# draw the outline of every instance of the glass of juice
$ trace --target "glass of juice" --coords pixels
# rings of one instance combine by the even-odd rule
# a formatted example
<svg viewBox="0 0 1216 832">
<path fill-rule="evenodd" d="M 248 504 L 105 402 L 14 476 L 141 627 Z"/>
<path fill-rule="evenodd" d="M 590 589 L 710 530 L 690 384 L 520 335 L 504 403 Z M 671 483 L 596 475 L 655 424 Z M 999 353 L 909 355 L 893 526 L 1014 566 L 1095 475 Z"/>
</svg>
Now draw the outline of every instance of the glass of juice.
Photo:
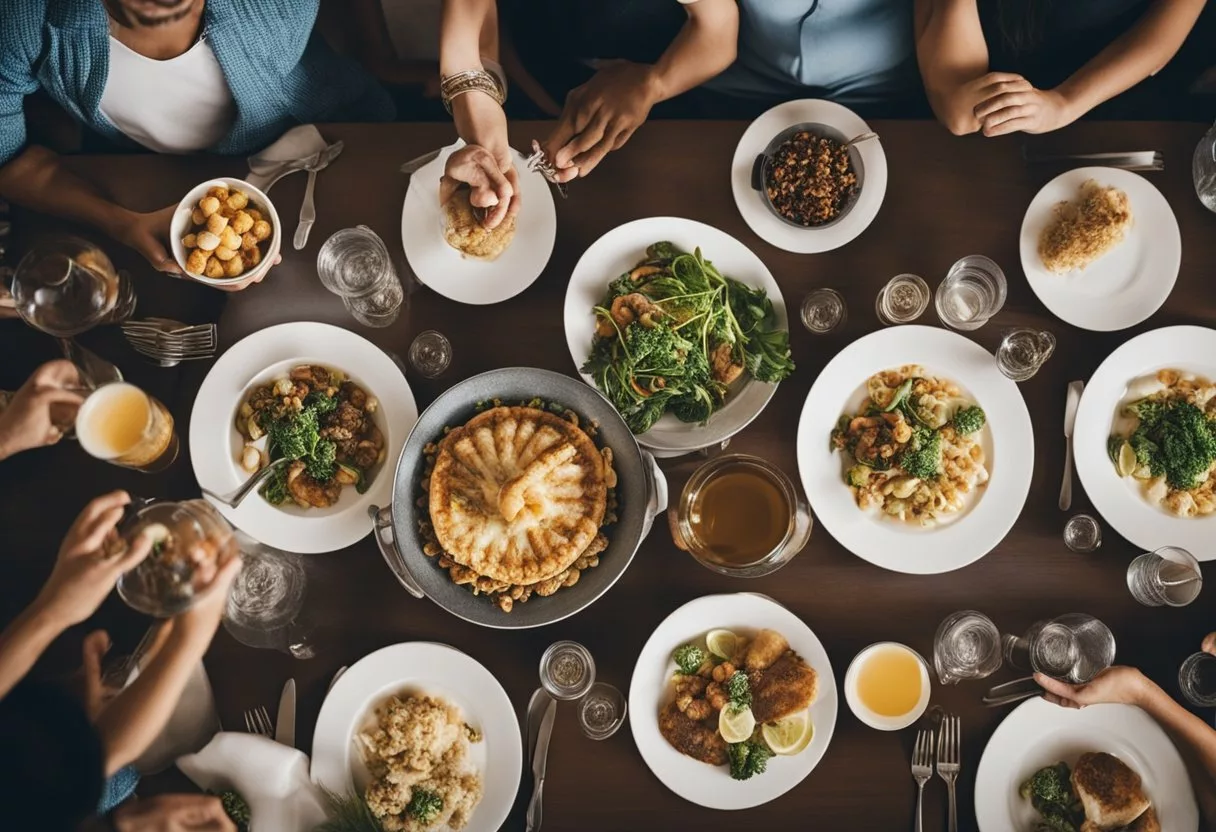
<svg viewBox="0 0 1216 832">
<path fill-rule="evenodd" d="M 785 473 L 765 460 L 749 455 L 732 454 L 715 457 L 696 470 L 685 486 L 678 504 L 669 516 L 673 539 L 677 546 L 689 552 L 699 563 L 716 572 L 737 577 L 758 577 L 772 573 L 787 563 L 805 546 L 811 536 L 812 520 L 808 503 Z"/>
<path fill-rule="evenodd" d="M 161 402 L 129 383 L 120 382 L 103 385 L 92 392 L 78 410 L 75 422 L 76 436 L 86 452 L 95 457 L 117 465 L 148 473 L 158 473 L 168 468 L 176 459 L 179 449 L 179 440 L 174 428 L 173 417 Z"/>
<path fill-rule="evenodd" d="M 899 730 L 910 726 L 923 715 L 929 702 L 931 682 L 927 663 L 917 652 L 906 646 L 895 642 L 880 642 L 865 648 L 854 658 L 847 671 L 844 684 L 846 699 L 855 716 L 866 725 L 879 730 Z"/>
</svg>

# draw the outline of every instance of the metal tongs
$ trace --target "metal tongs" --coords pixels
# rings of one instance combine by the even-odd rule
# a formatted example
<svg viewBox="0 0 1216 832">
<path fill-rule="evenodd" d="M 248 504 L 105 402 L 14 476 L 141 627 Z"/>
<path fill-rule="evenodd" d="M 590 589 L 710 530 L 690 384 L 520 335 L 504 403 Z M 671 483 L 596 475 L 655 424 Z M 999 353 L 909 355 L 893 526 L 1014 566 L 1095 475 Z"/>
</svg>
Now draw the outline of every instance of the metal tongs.
<svg viewBox="0 0 1216 832">
<path fill-rule="evenodd" d="M 529 172 L 538 172 L 548 181 L 552 184 L 563 199 L 568 197 L 566 184 L 558 181 L 557 176 L 558 172 L 556 167 L 549 161 L 537 140 L 533 140 L 531 145 L 533 152 L 525 161 L 526 167 Z"/>
</svg>

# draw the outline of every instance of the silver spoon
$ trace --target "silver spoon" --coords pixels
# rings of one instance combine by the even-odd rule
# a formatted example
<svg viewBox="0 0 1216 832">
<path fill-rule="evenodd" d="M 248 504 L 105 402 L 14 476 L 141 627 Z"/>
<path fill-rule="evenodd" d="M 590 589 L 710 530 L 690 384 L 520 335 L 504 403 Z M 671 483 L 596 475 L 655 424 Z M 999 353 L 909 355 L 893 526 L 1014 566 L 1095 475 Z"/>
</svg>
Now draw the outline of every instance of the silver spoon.
<svg viewBox="0 0 1216 832">
<path fill-rule="evenodd" d="M 204 495 L 235 510 L 247 496 L 272 474 L 288 462 L 287 458 L 281 458 L 272 462 L 253 476 L 235 491 L 227 495 L 220 495 L 203 487 L 201 490 Z"/>
<path fill-rule="evenodd" d="M 858 135 L 846 142 L 844 146 L 846 149 L 855 145 L 874 139 L 878 138 L 878 134 L 872 131 L 868 131 Z"/>
</svg>

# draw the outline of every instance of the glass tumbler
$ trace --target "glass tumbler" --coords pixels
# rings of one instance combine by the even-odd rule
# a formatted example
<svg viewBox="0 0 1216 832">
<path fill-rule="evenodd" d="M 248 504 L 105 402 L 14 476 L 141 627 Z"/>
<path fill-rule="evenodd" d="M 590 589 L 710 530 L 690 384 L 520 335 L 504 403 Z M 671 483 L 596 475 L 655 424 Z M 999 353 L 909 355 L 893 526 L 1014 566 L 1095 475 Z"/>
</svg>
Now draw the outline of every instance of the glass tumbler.
<svg viewBox="0 0 1216 832">
<path fill-rule="evenodd" d="M 80 238 L 67 235 L 56 235 L 35 246 L 20 261 L 12 278 L 12 295 L 17 312 L 27 324 L 51 335 L 64 338 L 80 334 L 98 325 L 116 323 L 129 318 L 135 309 L 136 299 L 130 276 L 116 270 L 109 258 L 100 248 Z"/>
<path fill-rule="evenodd" d="M 1089 681 L 1113 664 L 1116 646 L 1113 634 L 1105 624 L 1091 615 L 1071 613 L 1046 621 L 1035 622 L 1021 638 L 1008 635 L 1003 637 L 1005 657 L 1014 667 L 1027 668 L 1050 677 L 1074 684 L 1081 684 Z"/>
<path fill-rule="evenodd" d="M 595 662 L 590 652 L 582 645 L 573 641 L 566 640 L 554 643 L 543 653 L 540 665 L 540 678 L 543 688 L 557 700 L 574 700 L 583 697 L 592 687 L 595 682 Z"/>
<path fill-rule="evenodd" d="M 1196 707 L 1216 707 L 1216 656 L 1203 652 L 1197 652 L 1188 657 L 1181 666 L 1179 672 L 1179 686 L 1185 698 Z"/>
<path fill-rule="evenodd" d="M 901 274 L 893 278 L 885 285 L 876 298 L 875 310 L 880 322 L 885 325 L 895 325 L 909 323 L 920 317 L 927 308 L 931 297 L 928 285 L 924 279 L 919 276 L 911 274 Z"/>
<path fill-rule="evenodd" d="M 353 228 L 342 229 L 329 237 L 318 252 L 317 271 L 319 279 L 328 290 L 342 298 L 346 307 L 359 322 L 372 327 L 384 327 L 396 320 L 404 300 L 404 289 L 387 248 L 381 238 L 367 226 L 360 225 Z"/>
<path fill-rule="evenodd" d="M 304 558 L 266 546 L 238 532 L 238 544 L 243 557 L 242 571 L 233 583 L 223 621 L 225 629 L 238 641 L 250 647 L 279 650 L 300 659 L 313 658 L 315 650 L 309 639 L 314 623 L 305 608 L 308 581 Z"/>
<path fill-rule="evenodd" d="M 934 665 L 941 685 L 954 684 L 964 680 L 986 678 L 1000 668 L 1003 662 L 1001 633 L 988 616 L 972 610 L 966 610 L 951 614 L 939 625 L 934 642 Z"/>
<path fill-rule="evenodd" d="M 979 255 L 971 255 L 962 258 L 953 265 L 936 291 L 935 300 L 936 311 L 942 323 L 953 329 L 967 331 L 980 328 L 1002 309 L 1007 293 L 1007 280 L 1001 268 L 990 258 Z"/>
<path fill-rule="evenodd" d="M 1165 606 L 1180 607 L 1188 605 L 1198 596 L 1202 587 L 1202 574 L 1197 560 L 1187 550 L 1168 546 L 1139 556 L 1132 561 L 1127 571 L 1127 583 L 1132 596 L 1140 603 L 1147 606 Z"/>
<path fill-rule="evenodd" d="M 1056 345 L 1056 338 L 1050 332 L 1025 328 L 1019 328 L 1011 331 L 1004 336 L 997 349 L 996 358 L 998 369 L 1008 378 L 1016 382 L 1026 381 L 1033 377 L 1052 355 Z"/>
</svg>

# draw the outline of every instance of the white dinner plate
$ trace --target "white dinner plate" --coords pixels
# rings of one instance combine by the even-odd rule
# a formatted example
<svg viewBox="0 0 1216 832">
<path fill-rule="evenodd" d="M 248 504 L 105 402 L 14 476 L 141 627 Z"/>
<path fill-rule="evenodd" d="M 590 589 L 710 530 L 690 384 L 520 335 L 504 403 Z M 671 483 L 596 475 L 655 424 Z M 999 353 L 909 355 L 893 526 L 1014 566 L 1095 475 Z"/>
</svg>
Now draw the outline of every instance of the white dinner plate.
<svg viewBox="0 0 1216 832">
<path fill-rule="evenodd" d="M 1123 405 L 1152 391 L 1150 386 L 1157 370 L 1179 369 L 1216 381 L 1216 330 L 1191 326 L 1176 326 L 1154 330 L 1135 337 L 1111 353 L 1087 382 L 1077 412 L 1073 441 L 1076 469 L 1085 490 L 1098 513 L 1123 537 L 1148 552 L 1167 545 L 1183 547 L 1201 561 L 1216 559 L 1216 514 L 1187 518 L 1176 517 L 1143 499 L 1141 486 L 1133 478 L 1120 478 L 1107 452 L 1107 443 Z"/>
<path fill-rule="evenodd" d="M 1021 227 L 1020 246 L 1021 263 L 1031 288 L 1050 311 L 1062 320 L 1080 328 L 1098 331 L 1114 331 L 1134 326 L 1154 314 L 1170 295 L 1177 279 L 1181 257 L 1181 240 L 1177 221 L 1166 199 L 1151 182 L 1139 174 L 1114 168 L 1088 167 L 1066 172 L 1047 183 L 1030 203 Z M 1042 231 L 1052 222 L 1057 204 L 1076 199 L 1083 184 L 1089 179 L 1121 189 L 1128 195 L 1134 221 L 1123 242 L 1083 270 L 1054 275 L 1044 268 L 1037 248 Z"/>
<path fill-rule="evenodd" d="M 461 303 L 483 305 L 500 303 L 526 290 L 542 273 L 551 255 L 556 235 L 556 212 L 550 186 L 540 173 L 527 171 L 524 155 L 513 150 L 521 193 L 521 206 L 516 218 L 516 233 L 510 245 L 496 260 L 486 261 L 466 257 L 446 243 L 443 236 L 444 218 L 438 198 L 438 188 L 448 157 L 464 143 L 459 142 L 443 149 L 437 157 L 412 175 L 403 207 L 402 222 L 402 242 L 409 265 L 419 281 L 443 296 Z"/>
<path fill-rule="evenodd" d="M 745 245 L 723 231 L 697 221 L 673 217 L 654 217 L 628 222 L 606 233 L 588 248 L 577 263 L 569 281 L 564 306 L 565 331 L 570 355 L 580 372 L 591 351 L 596 323 L 593 308 L 603 302 L 609 284 L 644 260 L 647 246 L 665 240 L 690 253 L 698 247 L 722 274 L 752 287 L 763 288 L 772 302 L 779 327 L 788 329 L 787 312 L 780 288 L 765 264 Z M 719 444 L 739 432 L 758 416 L 775 393 L 778 386 L 746 378 L 732 386 L 725 405 L 713 413 L 706 425 L 684 422 L 666 413 L 651 429 L 638 437 L 639 444 L 649 449 L 676 454 L 686 453 Z M 596 386 L 593 378 L 583 372 L 582 377 L 592 388 Z"/>
<path fill-rule="evenodd" d="M 888 177 L 887 161 L 879 138 L 854 145 L 862 160 L 863 174 L 862 187 L 851 210 L 835 224 L 821 228 L 801 228 L 790 225 L 772 213 L 760 192 L 751 186 L 754 163 L 779 133 L 801 123 L 817 123 L 827 125 L 849 139 L 870 131 L 867 123 L 845 106 L 816 98 L 785 102 L 767 111 L 750 124 L 737 145 L 731 167 L 731 186 L 737 208 L 752 231 L 771 245 L 793 253 L 819 253 L 839 248 L 859 236 L 875 219 L 885 196 Z"/>
<path fill-rule="evenodd" d="M 1181 756 L 1164 731 L 1148 714 L 1134 706 L 1115 704 L 1094 705 L 1079 710 L 1060 707 L 1036 697 L 1020 705 L 1001 722 L 985 748 L 976 774 L 975 803 L 980 832 L 1009 832 L 1033 829 L 1037 813 L 1019 794 L 1020 785 L 1038 769 L 1063 761 L 1072 766 L 1085 752 L 1105 752 L 1117 757 L 1141 776 L 1146 794 L 1154 806 L 1163 832 L 1193 832 L 1199 826 L 1199 816 L 1188 774 Z"/>
<path fill-rule="evenodd" d="M 916 574 L 936 574 L 960 568 L 980 559 L 1003 539 L 1021 512 L 1030 487 L 1034 458 L 1034 441 L 1030 417 L 1018 386 L 999 372 L 993 356 L 967 337 L 944 329 L 907 325 L 880 330 L 852 343 L 833 358 L 814 383 L 805 402 L 798 429 L 797 450 L 799 471 L 807 497 L 820 522 L 843 547 L 873 564 L 893 571 Z M 986 453 L 989 483 L 976 491 L 958 517 L 926 529 L 884 517 L 877 510 L 862 512 L 844 481 L 843 453 L 831 447 L 830 436 L 842 413 L 855 414 L 866 399 L 866 380 L 875 373 L 907 364 L 920 364 L 928 374 L 958 384 L 963 394 L 983 408 L 988 420 L 979 440 Z"/>
<path fill-rule="evenodd" d="M 750 593 L 705 596 L 683 605 L 661 623 L 643 647 L 636 664 L 630 686 L 628 710 L 634 739 L 642 758 L 660 781 L 680 797 L 710 809 L 731 810 L 745 809 L 770 802 L 794 788 L 812 772 L 825 754 L 834 732 L 838 707 L 838 694 L 830 660 L 820 640 L 796 615 L 770 598 Z M 672 698 L 671 679 L 676 667 L 671 655 L 680 645 L 703 638 L 708 631 L 720 628 L 751 635 L 766 628 L 778 631 L 818 675 L 818 693 L 809 710 L 814 731 L 809 747 L 797 755 L 772 757 L 765 772 L 742 782 L 731 778 L 727 766 L 711 766 L 677 752 L 659 733 L 658 712 Z"/>
<path fill-rule="evenodd" d="M 408 435 L 419 415 L 411 389 L 395 363 L 374 344 L 347 330 L 318 322 L 293 322 L 261 330 L 234 344 L 219 358 L 206 377 L 193 404 L 189 437 L 191 459 L 198 485 L 218 494 L 232 493 L 251 476 L 239 464 L 245 441 L 234 425 L 238 408 L 253 387 L 287 376 L 294 366 L 312 363 L 341 371 L 379 401 L 375 422 L 386 438 L 385 458 L 364 495 L 350 487 L 344 488 L 336 505 L 323 509 L 302 509 L 294 505 L 272 506 L 256 493 L 248 496 L 236 510 L 218 503 L 212 503 L 234 525 L 267 546 L 302 554 L 329 552 L 351 546 L 372 531 L 366 508 L 391 502 L 394 468 Z"/>
<path fill-rule="evenodd" d="M 369 781 L 357 735 L 374 721 L 374 709 L 389 697 L 403 693 L 429 694 L 459 707 L 467 723 L 483 732 L 482 742 L 469 744 L 468 762 L 481 773 L 484 793 L 463 832 L 497 832 L 505 821 L 513 805 L 520 782 L 522 762 L 520 731 L 514 708 L 501 684 L 484 666 L 462 652 L 440 643 L 414 642 L 387 646 L 362 658 L 341 675 L 324 700 L 314 732 L 311 768 L 312 781 L 336 794 L 363 793 Z"/>
</svg>

